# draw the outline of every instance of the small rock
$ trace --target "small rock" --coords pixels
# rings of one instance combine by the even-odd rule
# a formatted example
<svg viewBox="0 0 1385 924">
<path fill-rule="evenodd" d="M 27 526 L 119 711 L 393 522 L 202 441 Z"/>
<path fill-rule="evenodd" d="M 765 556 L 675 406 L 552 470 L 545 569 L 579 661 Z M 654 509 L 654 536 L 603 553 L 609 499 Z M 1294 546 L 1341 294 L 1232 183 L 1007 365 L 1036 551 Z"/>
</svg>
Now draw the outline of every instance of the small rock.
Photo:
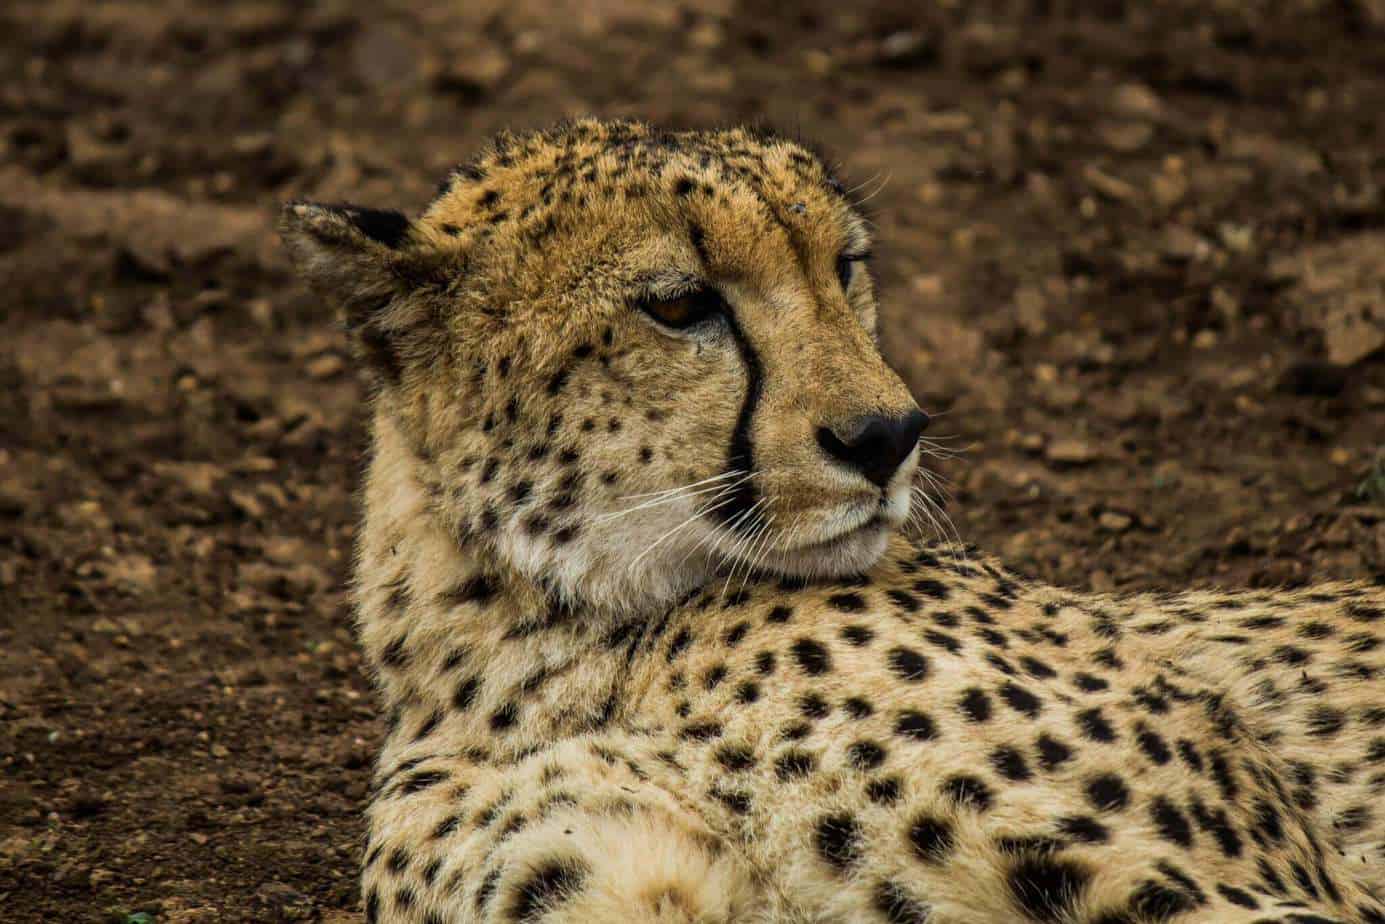
<svg viewBox="0 0 1385 924">
<path fill-rule="evenodd" d="M 248 519 L 257 520 L 262 519 L 266 511 L 263 504 L 253 493 L 242 490 L 232 490 L 229 495 L 233 507 Z"/>
<path fill-rule="evenodd" d="M 315 380 L 325 380 L 336 376 L 344 370 L 345 362 L 341 356 L 328 352 L 309 361 L 305 367 L 308 375 Z"/>
<path fill-rule="evenodd" d="M 1212 246 L 1207 240 L 1190 229 L 1177 225 L 1169 225 L 1164 230 L 1160 248 L 1162 254 L 1168 258 L 1180 261 L 1194 261 L 1206 259 L 1212 252 Z"/>
<path fill-rule="evenodd" d="M 1069 465 L 1077 465 L 1089 463 L 1097 458 L 1097 452 L 1087 441 L 1073 438 L 1055 440 L 1049 443 L 1045 451 L 1045 458 L 1051 462 Z"/>
<path fill-rule="evenodd" d="M 1128 515 L 1114 511 L 1103 511 L 1098 518 L 1098 523 L 1101 528 L 1113 532 L 1126 532 L 1133 524 L 1133 518 Z"/>
<path fill-rule="evenodd" d="M 1385 233 L 1370 232 L 1308 247 L 1296 253 L 1280 257 L 1271 262 L 1270 271 L 1278 279 L 1295 281 L 1288 298 L 1301 310 L 1305 320 L 1321 332 L 1328 360 L 1342 366 L 1350 365 L 1385 347 L 1385 270 L 1379 257 L 1385 247 Z"/>
<path fill-rule="evenodd" d="M 1083 178 L 1095 191 L 1105 197 L 1116 201 L 1127 202 L 1139 198 L 1139 190 L 1130 183 L 1105 173 L 1093 165 L 1089 165 L 1083 169 Z"/>
<path fill-rule="evenodd" d="M 434 84 L 440 91 L 455 93 L 471 98 L 479 99 L 494 89 L 511 70 L 511 60 L 504 51 L 492 43 L 485 42 L 475 44 L 449 56 L 446 62 L 434 79 Z"/>
<path fill-rule="evenodd" d="M 152 561 L 148 557 L 137 554 L 129 554 L 115 558 L 101 567 L 106 578 L 113 583 L 126 589 L 141 593 L 149 592 L 158 585 L 158 572 Z"/>
<path fill-rule="evenodd" d="M 1097 133 L 1106 146 L 1121 153 L 1131 153 L 1139 150 L 1146 146 L 1153 136 L 1155 129 L 1147 122 L 1109 121 L 1101 123 L 1097 126 Z"/>
<path fill-rule="evenodd" d="M 937 48 L 926 34 L 916 31 L 900 31 L 888 35 L 880 44 L 877 60 L 881 64 L 892 67 L 915 67 L 933 63 L 937 58 Z"/>
<path fill-rule="evenodd" d="M 1112 110 L 1121 114 L 1137 118 L 1157 119 L 1163 114 L 1163 104 L 1159 96 L 1147 85 L 1135 83 L 1127 83 L 1116 87 L 1112 92 L 1108 103 Z"/>
</svg>

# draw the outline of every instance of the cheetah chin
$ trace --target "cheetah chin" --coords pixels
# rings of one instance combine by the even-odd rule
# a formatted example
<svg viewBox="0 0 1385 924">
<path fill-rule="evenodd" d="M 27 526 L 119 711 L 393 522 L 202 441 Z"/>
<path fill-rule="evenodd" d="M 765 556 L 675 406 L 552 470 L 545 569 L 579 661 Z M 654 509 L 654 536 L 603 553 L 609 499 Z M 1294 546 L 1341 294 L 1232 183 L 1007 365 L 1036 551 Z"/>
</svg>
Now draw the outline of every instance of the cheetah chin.
<svg viewBox="0 0 1385 924">
<path fill-rule="evenodd" d="M 281 232 L 305 280 L 339 307 L 372 390 L 371 445 L 354 583 L 359 635 L 390 721 L 370 797 L 361 890 L 367 922 L 529 924 L 861 924 L 1385 924 L 1385 580 L 1275 591 L 1097 596 L 1027 582 L 978 550 L 922 540 L 904 527 L 933 517 L 926 416 L 878 352 L 869 225 L 821 157 L 796 141 L 749 128 L 670 133 L 637 122 L 584 121 L 495 141 L 478 159 L 453 171 L 423 214 L 298 202 L 284 208 Z"/>
</svg>

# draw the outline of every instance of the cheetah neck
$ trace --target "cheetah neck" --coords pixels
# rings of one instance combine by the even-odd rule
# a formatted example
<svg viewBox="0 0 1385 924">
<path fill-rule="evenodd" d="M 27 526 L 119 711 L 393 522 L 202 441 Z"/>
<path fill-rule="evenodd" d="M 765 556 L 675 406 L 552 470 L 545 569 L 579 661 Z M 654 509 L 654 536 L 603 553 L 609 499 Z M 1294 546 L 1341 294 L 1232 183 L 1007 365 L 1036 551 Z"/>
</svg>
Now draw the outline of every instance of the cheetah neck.
<svg viewBox="0 0 1385 924">
<path fill-rule="evenodd" d="M 355 589 L 361 642 L 393 722 L 392 742 L 406 745 L 445 734 L 460 746 L 475 742 L 518 753 L 552 737 L 597 728 L 616 719 L 617 704 L 631 701 L 630 667 L 637 633 L 627 624 L 556 603 L 549 591 L 517 572 L 483 546 L 460 542 L 431 502 L 425 465 L 389 417 L 381 412 L 374 421 L 374 449 L 365 485 L 363 526 L 358 544 Z"/>
</svg>

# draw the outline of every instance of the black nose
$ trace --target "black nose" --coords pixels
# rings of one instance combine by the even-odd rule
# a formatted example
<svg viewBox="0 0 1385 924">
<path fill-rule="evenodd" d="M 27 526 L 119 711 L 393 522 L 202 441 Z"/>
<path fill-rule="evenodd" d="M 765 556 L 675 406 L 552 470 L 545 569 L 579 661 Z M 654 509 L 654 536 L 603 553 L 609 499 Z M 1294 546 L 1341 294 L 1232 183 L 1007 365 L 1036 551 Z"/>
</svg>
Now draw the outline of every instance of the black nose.
<svg viewBox="0 0 1385 924">
<path fill-rule="evenodd" d="M 871 482 L 883 488 L 913 450 L 929 421 L 928 415 L 917 409 L 901 416 L 866 415 L 834 427 L 820 427 L 817 432 L 818 443 L 828 455 L 855 469 Z"/>
</svg>

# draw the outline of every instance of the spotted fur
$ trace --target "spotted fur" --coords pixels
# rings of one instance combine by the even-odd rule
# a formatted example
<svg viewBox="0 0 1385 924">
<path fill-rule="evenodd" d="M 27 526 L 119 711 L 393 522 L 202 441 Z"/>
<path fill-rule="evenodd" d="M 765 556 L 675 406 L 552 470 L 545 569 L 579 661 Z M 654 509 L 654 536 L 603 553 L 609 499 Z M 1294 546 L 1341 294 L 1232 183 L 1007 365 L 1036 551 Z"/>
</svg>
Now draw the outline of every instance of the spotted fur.
<svg viewBox="0 0 1385 924">
<path fill-rule="evenodd" d="M 362 639 L 393 722 L 376 775 L 362 881 L 370 922 L 795 922 L 1151 924 L 1158 922 L 1385 923 L 1385 586 L 1342 583 L 1295 591 L 1098 597 L 1026 582 L 982 554 L 904 537 L 918 450 L 875 483 L 832 456 L 831 437 L 863 415 L 907 415 L 914 403 L 874 348 L 867 226 L 819 158 L 793 141 L 745 130 L 669 134 L 637 123 L 584 121 L 539 134 L 499 139 L 479 160 L 452 173 L 423 217 L 298 202 L 285 209 L 284 234 L 308 281 L 337 303 L 377 384 L 356 585 Z M 725 310 L 694 330 L 669 329 L 648 305 L 713 286 Z"/>
</svg>

